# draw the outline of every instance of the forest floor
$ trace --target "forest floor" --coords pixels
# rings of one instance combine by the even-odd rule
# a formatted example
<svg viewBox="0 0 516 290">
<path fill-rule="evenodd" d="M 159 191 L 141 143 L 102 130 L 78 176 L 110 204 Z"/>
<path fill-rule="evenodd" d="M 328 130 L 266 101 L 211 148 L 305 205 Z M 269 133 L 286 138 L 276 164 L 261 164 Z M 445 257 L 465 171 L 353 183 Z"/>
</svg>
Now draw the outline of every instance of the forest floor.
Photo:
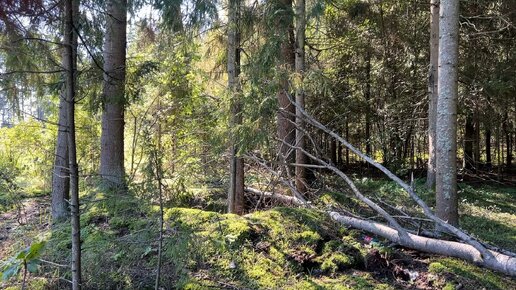
<svg viewBox="0 0 516 290">
<path fill-rule="evenodd" d="M 165 228 L 161 284 L 163 289 L 451 289 L 516 289 L 516 280 L 453 258 L 440 257 L 396 247 L 385 241 L 353 229 L 343 228 L 333 222 L 321 211 L 286 207 L 270 207 L 241 216 L 217 213 L 223 209 L 224 193 L 215 189 L 180 197 L 180 202 L 168 205 L 165 210 Z M 82 228 L 83 270 L 85 289 L 153 289 L 156 270 L 158 209 L 157 205 L 144 202 L 141 196 L 110 193 L 93 187 L 82 190 L 81 196 L 83 201 L 81 221 Z M 70 242 L 70 231 L 68 223 L 50 225 L 50 204 L 48 195 L 22 199 L 15 208 L 0 214 L 0 260 L 4 260 L 36 241 L 47 240 L 43 259 L 61 264 L 69 264 Z M 509 186 L 473 185 L 463 183 L 459 185 L 461 197 L 461 227 L 482 240 L 512 251 L 516 251 L 516 188 Z M 42 263 L 39 272 L 29 276 L 29 289 L 68 289 L 69 269 Z M 382 200 L 407 207 L 406 196 L 392 183 L 384 180 L 364 178 L 356 181 L 362 191 Z M 326 205 L 345 202 L 348 197 L 336 191 L 328 191 L 318 196 Z M 0 289 L 20 289 L 20 279 L 0 282 Z M 432 196 L 421 190 L 423 197 L 431 204 Z M 330 183 L 328 187 L 339 187 Z"/>
</svg>

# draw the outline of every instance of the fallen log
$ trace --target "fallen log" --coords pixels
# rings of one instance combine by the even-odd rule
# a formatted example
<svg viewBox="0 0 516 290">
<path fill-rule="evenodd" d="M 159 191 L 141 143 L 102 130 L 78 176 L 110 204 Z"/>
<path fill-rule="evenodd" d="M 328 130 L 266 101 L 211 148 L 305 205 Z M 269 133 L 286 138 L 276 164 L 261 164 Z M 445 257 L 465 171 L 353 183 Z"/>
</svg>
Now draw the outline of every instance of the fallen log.
<svg viewBox="0 0 516 290">
<path fill-rule="evenodd" d="M 326 210 L 332 219 L 344 225 L 349 226 L 381 236 L 395 243 L 405 247 L 424 252 L 459 258 L 496 271 L 512 276 L 516 276 L 516 257 L 504 254 L 498 251 L 490 250 L 468 235 L 455 227 L 450 226 L 454 231 L 459 233 L 459 237 L 463 238 L 463 243 L 421 236 L 409 232 L 403 228 L 401 233 L 396 227 L 397 223 L 393 224 L 391 222 L 392 227 L 376 222 L 348 216 L 344 216 L 334 211 Z M 304 150 L 295 146 L 289 145 L 292 148 L 302 150 L 308 157 L 317 161 L 323 166 L 329 169 L 345 180 L 354 191 L 355 195 L 363 201 L 364 196 L 359 191 L 354 184 L 353 181 L 337 168 Z M 299 205 L 304 205 L 311 209 L 315 207 L 304 200 L 293 197 L 282 195 L 290 200 L 295 201 Z M 379 213 L 383 213 L 390 216 L 386 220 L 390 222 L 393 218 L 378 205 L 371 201 L 374 206 L 370 207 Z M 436 216 L 431 212 L 425 211 L 425 215 L 435 222 Z M 429 207 L 416 196 L 426 209 Z M 256 189 L 253 193 L 258 194 L 264 194 Z M 263 162 L 259 162 L 260 165 L 266 166 Z M 416 194 L 412 192 L 411 197 Z M 442 222 L 439 218 L 437 222 Z"/>
<path fill-rule="evenodd" d="M 246 192 L 258 195 L 262 195 L 269 198 L 279 201 L 285 204 L 305 205 L 305 203 L 297 198 L 292 196 L 289 196 L 272 192 L 262 191 L 259 190 L 254 188 L 249 187 L 245 187 L 244 190 Z"/>
<path fill-rule="evenodd" d="M 483 259 L 479 251 L 471 245 L 452 241 L 424 237 L 408 233 L 408 238 L 401 237 L 397 231 L 393 228 L 383 224 L 366 220 L 341 215 L 337 212 L 331 211 L 328 213 L 333 220 L 343 225 L 366 231 L 387 239 L 396 244 L 412 249 L 435 254 L 459 258 L 496 271 L 512 276 L 516 276 L 516 258 L 493 251 L 489 251 L 493 258 L 491 259 Z"/>
</svg>

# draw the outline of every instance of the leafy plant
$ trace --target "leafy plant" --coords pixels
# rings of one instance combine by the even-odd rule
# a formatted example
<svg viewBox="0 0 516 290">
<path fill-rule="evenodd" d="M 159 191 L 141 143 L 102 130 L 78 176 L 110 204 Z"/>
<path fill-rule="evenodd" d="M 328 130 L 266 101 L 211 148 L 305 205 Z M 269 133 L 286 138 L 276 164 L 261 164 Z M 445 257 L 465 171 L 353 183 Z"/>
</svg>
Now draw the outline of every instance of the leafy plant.
<svg viewBox="0 0 516 290">
<path fill-rule="evenodd" d="M 45 245 L 45 241 L 41 241 L 35 243 L 23 250 L 17 253 L 17 254 L 1 264 L 2 273 L 1 271 L 2 280 L 7 280 L 18 275 L 23 268 L 23 276 L 22 289 L 25 289 L 26 278 L 27 276 L 27 272 L 36 273 L 39 267 L 40 260 L 39 257 L 40 257 Z"/>
</svg>

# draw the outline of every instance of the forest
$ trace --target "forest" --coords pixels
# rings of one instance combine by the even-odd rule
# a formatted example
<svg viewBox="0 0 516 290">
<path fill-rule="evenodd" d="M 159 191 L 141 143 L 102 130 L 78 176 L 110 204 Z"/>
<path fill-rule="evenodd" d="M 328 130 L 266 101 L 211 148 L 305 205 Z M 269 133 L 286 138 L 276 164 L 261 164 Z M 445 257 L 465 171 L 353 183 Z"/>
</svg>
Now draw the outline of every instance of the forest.
<svg viewBox="0 0 516 290">
<path fill-rule="evenodd" d="M 516 289 L 516 0 L 87 0 L 0 0 L 0 289 L 272 289 Z"/>
</svg>

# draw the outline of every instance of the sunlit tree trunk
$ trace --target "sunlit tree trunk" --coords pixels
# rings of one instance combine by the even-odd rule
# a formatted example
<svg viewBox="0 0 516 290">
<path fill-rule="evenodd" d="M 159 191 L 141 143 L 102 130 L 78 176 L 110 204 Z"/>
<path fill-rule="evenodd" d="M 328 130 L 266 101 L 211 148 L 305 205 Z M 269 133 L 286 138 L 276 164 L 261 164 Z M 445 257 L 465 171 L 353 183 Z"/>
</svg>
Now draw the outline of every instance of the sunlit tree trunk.
<svg viewBox="0 0 516 290">
<path fill-rule="evenodd" d="M 52 181 L 52 195 L 51 193 L 52 201 L 52 218 L 54 222 L 67 218 L 69 213 L 68 201 L 69 197 L 69 180 L 68 159 L 67 126 L 68 123 L 67 116 L 68 105 L 66 101 L 66 91 L 64 86 L 60 96 L 59 107 L 59 123 L 54 162 Z M 65 64 L 65 52 L 63 52 L 63 67 Z"/>
<path fill-rule="evenodd" d="M 306 148 L 305 143 L 305 138 L 303 130 L 305 128 L 303 120 L 303 115 L 300 109 L 305 109 L 305 95 L 303 86 L 305 67 L 305 29 L 306 25 L 305 6 L 305 0 L 296 0 L 295 6 L 296 24 L 296 34 L 295 69 L 297 77 L 299 78 L 296 87 L 296 93 L 295 100 L 298 107 L 296 110 L 296 125 L 298 129 L 296 131 L 296 146 L 303 149 L 296 150 L 296 159 L 295 157 L 296 164 L 306 164 L 307 159 L 302 150 Z M 303 193 L 307 190 L 306 185 L 306 170 L 304 166 L 296 166 L 295 170 L 296 184 L 296 188 L 298 192 Z"/>
<path fill-rule="evenodd" d="M 436 131 L 440 133 L 437 134 L 436 151 L 436 169 L 437 173 L 436 180 L 436 212 L 438 217 L 447 222 L 453 225 L 458 225 L 457 167 L 457 107 L 458 85 L 458 34 L 459 0 L 444 0 L 440 2 L 439 57 L 438 82 L 438 96 Z"/>
<path fill-rule="evenodd" d="M 436 177 L 436 160 L 435 156 L 436 138 L 436 125 L 437 111 L 438 89 L 438 65 L 439 43 L 439 0 L 430 0 L 430 59 L 429 80 L 428 84 L 429 94 L 428 125 L 428 156 L 427 179 L 426 184 L 427 188 L 433 189 L 435 187 Z"/>
<path fill-rule="evenodd" d="M 228 82 L 228 87 L 231 97 L 231 118 L 230 129 L 233 130 L 237 125 L 242 123 L 241 110 L 242 106 L 240 98 L 241 90 L 239 81 L 240 67 L 240 27 L 239 25 L 241 0 L 229 0 L 228 15 L 228 58 L 227 62 Z M 231 136 L 231 140 L 230 179 L 230 183 L 228 195 L 228 212 L 239 214 L 244 214 L 244 164 L 243 159 L 237 156 L 238 152 L 238 147 L 236 133 L 232 131 Z"/>
<path fill-rule="evenodd" d="M 79 175 L 76 152 L 75 121 L 75 108 L 77 61 L 77 34 L 74 28 L 78 14 L 79 4 L 79 0 L 66 0 L 64 6 L 65 19 L 64 28 L 64 41 L 63 66 L 65 70 L 65 79 L 67 110 L 67 137 L 70 179 L 70 197 L 72 240 L 72 257 L 71 261 L 72 279 L 72 289 L 76 290 L 81 288 L 81 256 L 80 233 L 79 193 Z"/>
<path fill-rule="evenodd" d="M 107 22 L 104 42 L 104 70 L 103 93 L 103 103 L 100 164 L 100 173 L 103 179 L 110 185 L 120 186 L 124 184 L 124 118 L 125 88 L 126 54 L 126 35 L 127 13 L 127 0 L 108 0 L 106 4 L 107 17 L 106 22 Z"/>
</svg>

